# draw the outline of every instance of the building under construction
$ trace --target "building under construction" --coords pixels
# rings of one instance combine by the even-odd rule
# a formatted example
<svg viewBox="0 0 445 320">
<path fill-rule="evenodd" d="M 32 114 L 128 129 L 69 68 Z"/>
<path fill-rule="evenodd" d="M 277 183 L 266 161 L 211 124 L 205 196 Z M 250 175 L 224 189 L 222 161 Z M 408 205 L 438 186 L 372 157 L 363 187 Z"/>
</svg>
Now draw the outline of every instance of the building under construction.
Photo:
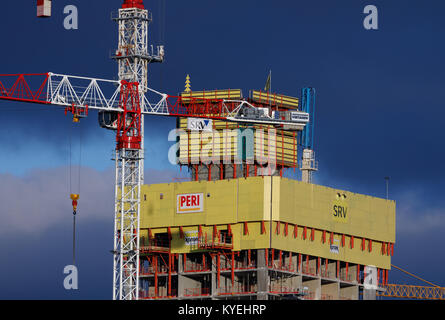
<svg viewBox="0 0 445 320">
<path fill-rule="evenodd" d="M 395 241 L 395 202 L 313 184 L 310 176 L 317 168 L 312 149 L 304 140 L 308 135 L 307 128 L 241 124 L 227 121 L 180 118 L 177 123 L 178 135 L 177 163 L 189 169 L 191 181 L 142 186 L 141 201 L 139 299 L 346 299 L 374 299 L 387 283 Z M 298 98 L 252 90 L 247 99 L 243 98 L 241 90 L 190 91 L 189 80 L 181 97 L 182 103 L 190 105 L 204 113 L 205 108 L 217 108 L 211 99 L 243 100 L 275 118 L 293 117 L 292 112 L 300 109 Z M 302 169 L 302 182 L 283 177 L 284 170 L 295 170 Z M 311 99 L 304 89 L 302 110 L 307 111 Z"/>
</svg>

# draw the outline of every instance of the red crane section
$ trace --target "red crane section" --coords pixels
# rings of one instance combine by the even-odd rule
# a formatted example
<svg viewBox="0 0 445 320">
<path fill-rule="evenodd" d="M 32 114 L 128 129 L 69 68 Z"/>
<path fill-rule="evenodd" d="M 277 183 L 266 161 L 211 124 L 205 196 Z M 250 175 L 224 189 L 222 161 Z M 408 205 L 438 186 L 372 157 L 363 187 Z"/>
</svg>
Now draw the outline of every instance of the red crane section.
<svg viewBox="0 0 445 320">
<path fill-rule="evenodd" d="M 122 6 L 122 9 L 135 8 L 141 9 L 145 9 L 143 2 L 143 0 L 124 0 L 124 2 Z"/>
<path fill-rule="evenodd" d="M 51 15 L 51 9 L 52 5 L 51 0 L 37 0 L 37 17 L 50 17 Z"/>
<path fill-rule="evenodd" d="M 124 111 L 118 114 L 117 125 L 117 134 L 116 136 L 117 150 L 124 149 L 141 149 L 142 134 L 141 133 L 141 112 L 139 96 L 138 83 L 124 81 L 123 79 L 120 96 L 120 105 L 123 110 Z"/>
</svg>

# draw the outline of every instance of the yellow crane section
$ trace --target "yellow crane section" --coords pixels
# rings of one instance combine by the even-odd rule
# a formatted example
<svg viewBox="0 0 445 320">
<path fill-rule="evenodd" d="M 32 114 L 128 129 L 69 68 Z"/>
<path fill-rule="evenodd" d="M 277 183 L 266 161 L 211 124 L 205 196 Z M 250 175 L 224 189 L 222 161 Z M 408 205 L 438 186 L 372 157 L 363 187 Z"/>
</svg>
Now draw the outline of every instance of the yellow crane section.
<svg viewBox="0 0 445 320">
<path fill-rule="evenodd" d="M 445 288 L 425 280 L 401 268 L 391 264 L 392 267 L 401 271 L 406 274 L 424 282 L 430 285 L 430 286 L 401 285 L 399 284 L 387 284 L 385 287 L 386 291 L 377 295 L 384 297 L 401 298 L 415 299 L 430 300 L 445 300 Z"/>
</svg>

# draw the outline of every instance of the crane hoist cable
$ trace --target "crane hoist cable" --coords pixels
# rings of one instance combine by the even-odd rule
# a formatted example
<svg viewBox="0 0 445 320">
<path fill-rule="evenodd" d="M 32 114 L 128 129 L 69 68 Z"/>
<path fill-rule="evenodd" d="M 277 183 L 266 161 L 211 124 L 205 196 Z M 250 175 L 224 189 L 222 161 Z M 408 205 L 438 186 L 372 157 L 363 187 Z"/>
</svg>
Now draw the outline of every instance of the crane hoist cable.
<svg viewBox="0 0 445 320">
<path fill-rule="evenodd" d="M 441 287 L 437 285 L 432 283 L 417 276 L 403 269 L 392 264 L 391 265 L 391 266 L 400 271 L 401 271 L 406 274 L 411 276 L 428 284 L 434 287 L 436 287 L 440 288 Z"/>
<path fill-rule="evenodd" d="M 165 14 L 166 8 L 166 1 L 164 0 L 160 0 L 159 7 L 158 6 L 159 16 L 159 29 L 158 27 L 159 33 L 159 43 L 163 45 L 165 45 L 165 34 L 166 16 L 166 12 Z M 164 75 L 163 72 L 164 68 L 161 68 L 159 74 L 159 87 L 162 91 L 163 85 L 163 79 Z"/>
<path fill-rule="evenodd" d="M 76 233 L 76 219 L 78 203 L 80 196 L 81 176 L 80 172 L 81 168 L 82 144 L 82 128 L 78 119 L 74 118 L 72 124 L 70 128 L 69 147 L 70 148 L 69 153 L 69 178 L 70 198 L 72 202 L 73 211 L 73 265 L 75 265 Z M 77 178 L 77 186 L 76 191 L 73 191 L 73 180 L 76 180 L 73 176 L 73 129 L 74 126 L 78 127 L 79 141 L 78 163 Z"/>
</svg>

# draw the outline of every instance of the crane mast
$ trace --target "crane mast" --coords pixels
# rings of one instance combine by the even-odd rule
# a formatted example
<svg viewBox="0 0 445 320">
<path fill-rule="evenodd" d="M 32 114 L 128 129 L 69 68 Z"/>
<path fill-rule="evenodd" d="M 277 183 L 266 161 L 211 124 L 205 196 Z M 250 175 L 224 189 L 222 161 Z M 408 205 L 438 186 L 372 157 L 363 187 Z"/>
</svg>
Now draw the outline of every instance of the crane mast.
<svg viewBox="0 0 445 320">
<path fill-rule="evenodd" d="M 163 47 L 158 47 L 158 55 L 151 54 L 148 49 L 148 26 L 151 21 L 151 15 L 144 7 L 142 0 L 125 0 L 117 16 L 112 18 L 119 24 L 119 37 L 118 48 L 113 58 L 118 62 L 118 78 L 128 84 L 123 87 L 124 92 L 121 93 L 121 105 L 127 104 L 126 112 L 118 114 L 118 138 L 115 159 L 116 178 L 115 195 L 114 249 L 113 286 L 113 300 L 137 300 L 139 295 L 139 233 L 140 211 L 140 189 L 143 182 L 144 162 L 144 118 L 140 110 L 144 108 L 144 97 L 148 83 L 148 66 L 150 62 L 163 62 Z M 132 123 L 131 128 L 126 128 L 127 123 Z"/>
</svg>

